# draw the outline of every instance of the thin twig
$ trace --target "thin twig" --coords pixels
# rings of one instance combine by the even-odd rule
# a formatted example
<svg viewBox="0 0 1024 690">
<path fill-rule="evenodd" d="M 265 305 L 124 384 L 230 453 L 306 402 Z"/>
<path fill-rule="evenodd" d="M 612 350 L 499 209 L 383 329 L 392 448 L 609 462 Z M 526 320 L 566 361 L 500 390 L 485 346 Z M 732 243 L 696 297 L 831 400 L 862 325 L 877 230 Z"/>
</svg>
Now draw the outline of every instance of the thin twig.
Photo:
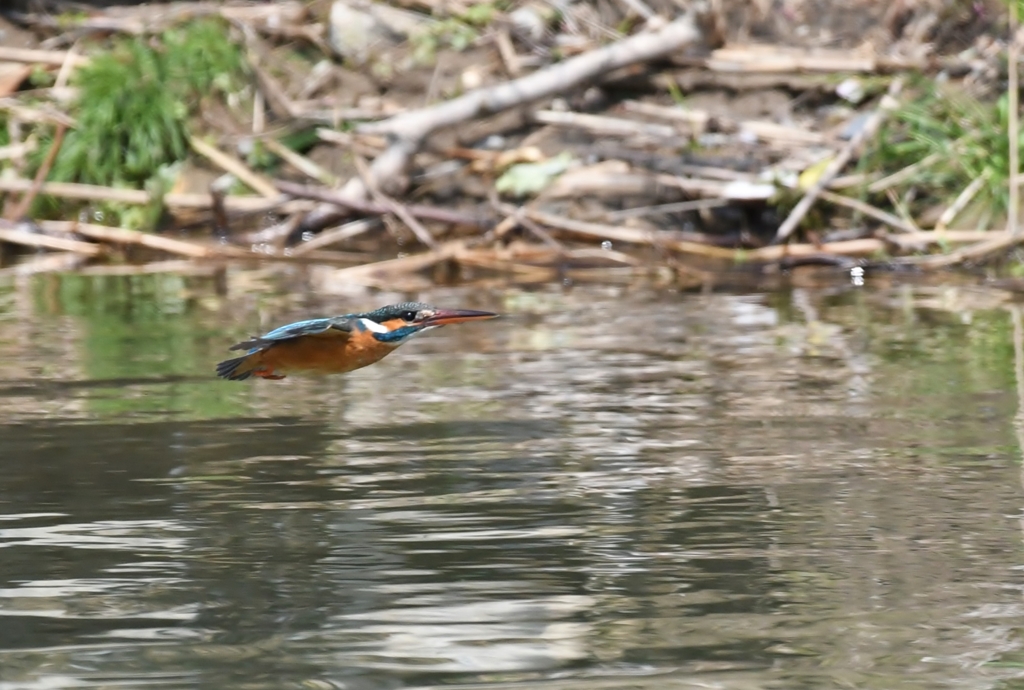
<svg viewBox="0 0 1024 690">
<path fill-rule="evenodd" d="M 877 194 L 914 177 L 919 171 L 936 163 L 942 160 L 943 156 L 938 153 L 932 153 L 918 161 L 890 175 L 884 177 L 873 182 L 867 187 L 867 191 L 873 194 Z"/>
<path fill-rule="evenodd" d="M 19 203 L 13 206 L 7 217 L 13 221 L 24 217 L 28 212 L 32 203 L 38 194 L 50 170 L 63 142 L 66 131 L 65 125 L 58 125 L 53 140 L 45 158 L 38 170 L 31 186 L 20 199 Z"/>
<path fill-rule="evenodd" d="M 1011 248 L 1024 239 L 1021 235 L 1008 232 L 990 232 L 991 237 L 971 245 L 956 250 L 947 254 L 921 257 L 900 257 L 897 261 L 903 263 L 909 263 L 933 269 L 952 266 L 969 261 L 980 261 L 995 254 L 1003 252 Z"/>
<path fill-rule="evenodd" d="M 464 241 L 453 241 L 441 245 L 425 253 L 340 269 L 334 272 L 331 280 L 363 285 L 376 285 L 384 283 L 392 276 L 413 273 L 450 259 L 459 253 L 465 246 Z"/>
<path fill-rule="evenodd" d="M 542 227 L 527 216 L 524 209 L 508 204 L 501 203 L 496 193 L 492 190 L 491 204 L 499 211 L 507 216 L 494 230 L 494 237 L 499 239 L 519 224 L 536 236 L 543 242 L 558 251 L 565 251 L 565 246 L 553 237 Z"/>
<path fill-rule="evenodd" d="M 834 204 L 845 206 L 888 225 L 903 232 L 910 233 L 917 232 L 918 229 L 897 216 L 886 212 L 862 201 L 828 191 L 823 189 L 819 195 L 821 199 Z"/>
<path fill-rule="evenodd" d="M 280 194 L 273 184 L 260 175 L 256 173 L 239 160 L 194 136 L 189 138 L 189 143 L 196 152 L 205 157 L 226 172 L 230 173 L 261 195 L 267 198 L 275 198 Z"/>
<path fill-rule="evenodd" d="M 330 186 L 336 185 L 338 181 L 334 175 L 308 158 L 292 150 L 272 137 L 267 137 L 262 140 L 263 145 L 272 153 L 276 155 L 297 170 L 325 185 Z"/>
<path fill-rule="evenodd" d="M 375 201 L 404 222 L 421 243 L 433 249 L 437 247 L 437 243 L 431 234 L 405 206 L 380 191 L 369 167 L 361 156 L 354 155 L 353 159 L 364 184 Z"/>
<path fill-rule="evenodd" d="M 819 178 L 798 203 L 778 229 L 773 243 L 783 243 L 795 231 L 818 197 L 832 179 L 843 169 L 863 143 L 876 132 L 889 112 L 897 106 L 896 99 L 902 89 L 903 78 L 896 78 L 890 85 L 886 94 L 882 99 L 878 107 L 855 136 L 851 138 L 847 144 L 831 162 Z"/>
<path fill-rule="evenodd" d="M 990 175 L 990 168 L 986 168 L 983 172 L 964 188 L 954 201 L 941 215 L 935 225 L 935 230 L 941 232 L 945 230 L 974 198 L 987 182 Z M 1012 229 L 1016 227 L 1015 213 L 1013 213 L 1014 203 L 1010 203 L 1010 218 L 1008 228 Z M 1013 190 L 1016 186 L 1013 179 L 1014 176 L 1011 171 L 1010 181 L 1011 201 L 1013 197 Z"/>
<path fill-rule="evenodd" d="M 342 207 L 361 213 L 370 214 L 382 214 L 390 212 L 387 207 L 378 203 L 354 200 L 337 192 L 318 187 L 307 186 L 284 180 L 275 180 L 274 184 L 282 193 L 295 197 L 315 200 Z M 419 218 L 457 225 L 462 225 L 480 228 L 488 228 L 494 221 L 490 218 L 436 207 L 421 205 L 408 205 L 408 209 L 410 213 Z"/>
<path fill-rule="evenodd" d="M 611 212 L 606 215 L 611 220 L 620 220 L 639 217 L 672 213 L 679 213 L 723 207 L 729 204 L 729 200 L 722 198 L 705 198 L 685 201 L 629 208 Z"/>
<path fill-rule="evenodd" d="M 323 248 L 354 238 L 378 227 L 382 221 L 377 217 L 360 219 L 344 224 L 340 227 L 324 231 L 312 238 L 292 248 L 292 256 L 298 257 Z"/>
</svg>

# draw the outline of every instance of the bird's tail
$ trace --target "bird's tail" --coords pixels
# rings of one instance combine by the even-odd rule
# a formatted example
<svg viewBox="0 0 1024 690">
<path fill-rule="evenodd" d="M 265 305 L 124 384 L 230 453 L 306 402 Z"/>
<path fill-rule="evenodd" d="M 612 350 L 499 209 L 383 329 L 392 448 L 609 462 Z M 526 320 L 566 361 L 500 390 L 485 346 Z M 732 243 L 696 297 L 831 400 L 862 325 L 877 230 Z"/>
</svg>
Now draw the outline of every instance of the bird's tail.
<svg viewBox="0 0 1024 690">
<path fill-rule="evenodd" d="M 254 374 L 259 365 L 258 352 L 226 360 L 217 364 L 216 369 L 217 375 L 228 380 L 243 380 L 247 379 Z"/>
</svg>

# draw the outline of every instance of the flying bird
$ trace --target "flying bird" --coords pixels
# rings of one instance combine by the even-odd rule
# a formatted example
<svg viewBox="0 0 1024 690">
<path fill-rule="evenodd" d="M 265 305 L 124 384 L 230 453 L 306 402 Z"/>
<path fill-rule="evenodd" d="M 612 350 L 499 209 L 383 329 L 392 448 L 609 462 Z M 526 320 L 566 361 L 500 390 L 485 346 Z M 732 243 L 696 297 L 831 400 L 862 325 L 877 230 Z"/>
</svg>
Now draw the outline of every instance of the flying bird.
<svg viewBox="0 0 1024 690">
<path fill-rule="evenodd" d="M 220 362 L 215 369 L 219 377 L 231 380 L 244 380 L 250 378 L 281 379 L 293 372 L 330 374 L 345 373 L 367 366 L 380 360 L 416 334 L 448 324 L 496 318 L 497 314 L 485 311 L 440 309 L 421 303 L 408 302 L 382 307 L 374 311 L 301 321 L 289 324 L 232 346 L 229 350 L 246 350 L 245 355 Z"/>
</svg>

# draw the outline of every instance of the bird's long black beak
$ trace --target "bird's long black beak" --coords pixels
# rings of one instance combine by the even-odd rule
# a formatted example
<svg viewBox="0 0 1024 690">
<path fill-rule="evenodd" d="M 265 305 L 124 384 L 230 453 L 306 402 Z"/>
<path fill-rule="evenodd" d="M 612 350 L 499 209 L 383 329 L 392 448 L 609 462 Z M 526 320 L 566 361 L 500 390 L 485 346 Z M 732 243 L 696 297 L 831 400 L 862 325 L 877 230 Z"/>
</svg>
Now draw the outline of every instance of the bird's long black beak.
<svg viewBox="0 0 1024 690">
<path fill-rule="evenodd" d="M 451 309 L 437 309 L 429 316 L 423 319 L 419 324 L 423 326 L 441 326 L 443 325 L 496 318 L 499 314 L 483 311 Z"/>
</svg>

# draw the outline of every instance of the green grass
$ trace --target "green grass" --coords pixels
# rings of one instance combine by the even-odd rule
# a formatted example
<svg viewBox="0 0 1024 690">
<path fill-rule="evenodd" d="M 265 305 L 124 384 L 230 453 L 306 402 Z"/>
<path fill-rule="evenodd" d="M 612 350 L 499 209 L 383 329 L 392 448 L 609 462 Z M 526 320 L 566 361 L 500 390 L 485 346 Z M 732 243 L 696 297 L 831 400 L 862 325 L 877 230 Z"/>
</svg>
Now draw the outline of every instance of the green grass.
<svg viewBox="0 0 1024 690">
<path fill-rule="evenodd" d="M 893 189 L 899 193 L 913 192 L 910 212 L 914 215 L 936 204 L 948 204 L 977 177 L 986 176 L 986 182 L 971 204 L 974 208 L 987 208 L 993 221 L 1004 215 L 1008 206 L 1009 146 L 1007 98 L 1005 94 L 993 103 L 986 103 L 953 86 L 938 86 L 928 83 L 918 86 L 919 95 L 906 97 L 907 105 L 894 112 L 861 161 L 861 170 L 891 174 L 934 155 L 935 161 L 919 170 L 912 178 Z M 1018 135 L 1017 146 L 1024 154 L 1024 147 Z"/>
<path fill-rule="evenodd" d="M 116 40 L 109 51 L 94 56 L 89 64 L 78 71 L 73 83 L 79 88 L 79 97 L 72 114 L 76 119 L 76 127 L 68 131 L 49 179 L 119 187 L 143 188 L 163 168 L 184 158 L 188 150 L 188 118 L 195 112 L 203 98 L 230 93 L 240 88 L 244 72 L 240 50 L 226 37 L 226 27 L 218 21 L 202 20 L 166 32 L 157 38 L 135 37 Z M 39 150 L 47 151 L 45 143 Z"/>
</svg>

